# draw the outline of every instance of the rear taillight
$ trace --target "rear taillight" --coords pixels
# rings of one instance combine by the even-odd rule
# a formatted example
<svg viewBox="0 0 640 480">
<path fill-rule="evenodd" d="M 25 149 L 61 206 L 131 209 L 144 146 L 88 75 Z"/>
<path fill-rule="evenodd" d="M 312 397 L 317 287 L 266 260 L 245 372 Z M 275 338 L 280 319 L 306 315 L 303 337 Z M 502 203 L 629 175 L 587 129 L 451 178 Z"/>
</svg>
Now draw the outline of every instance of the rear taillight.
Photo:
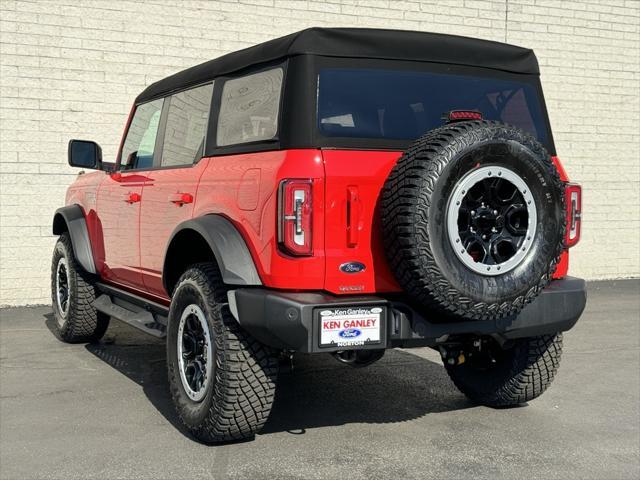
<svg viewBox="0 0 640 480">
<path fill-rule="evenodd" d="M 577 184 L 567 183 L 565 190 L 565 194 L 567 209 L 567 220 L 566 243 L 567 248 L 571 247 L 578 243 L 580 238 L 581 222 L 581 186 Z"/>
<path fill-rule="evenodd" d="M 312 235 L 312 180 L 304 179 L 289 179 L 281 182 L 279 189 L 278 220 L 278 240 L 281 250 L 291 255 L 298 256 L 309 256 L 313 254 Z"/>
</svg>

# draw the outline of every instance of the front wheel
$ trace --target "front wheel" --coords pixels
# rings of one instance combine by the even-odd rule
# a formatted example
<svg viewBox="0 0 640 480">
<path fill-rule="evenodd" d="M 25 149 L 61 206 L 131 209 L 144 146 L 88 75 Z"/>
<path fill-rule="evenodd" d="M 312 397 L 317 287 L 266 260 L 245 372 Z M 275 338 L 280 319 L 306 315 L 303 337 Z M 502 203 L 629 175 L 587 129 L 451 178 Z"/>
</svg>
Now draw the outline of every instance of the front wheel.
<svg viewBox="0 0 640 480">
<path fill-rule="evenodd" d="M 171 394 L 180 419 L 195 437 L 206 442 L 218 442 L 251 438 L 262 428 L 268 417 L 274 398 L 279 362 L 275 351 L 254 339 L 240 327 L 233 317 L 227 304 L 226 291 L 219 270 L 215 264 L 203 263 L 194 266 L 185 272 L 178 282 L 171 303 L 167 333 L 167 354 L 168 374 Z"/>
<path fill-rule="evenodd" d="M 548 335 L 518 339 L 510 347 L 502 348 L 492 339 L 480 339 L 473 342 L 474 347 L 464 354 L 464 363 L 445 363 L 446 371 L 458 389 L 474 402 L 491 407 L 504 407 L 522 404 L 534 399 L 544 393 L 553 380 L 558 369 L 562 351 L 562 333 Z"/>
<path fill-rule="evenodd" d="M 97 292 L 94 279 L 78 265 L 75 259 L 72 245 L 69 235 L 65 232 L 59 238 L 55 246 L 53 255 L 51 281 L 53 314 L 55 320 L 54 325 L 55 333 L 61 340 L 70 343 L 97 341 L 103 336 L 109 325 L 109 316 L 97 311 L 93 305 Z"/>
</svg>

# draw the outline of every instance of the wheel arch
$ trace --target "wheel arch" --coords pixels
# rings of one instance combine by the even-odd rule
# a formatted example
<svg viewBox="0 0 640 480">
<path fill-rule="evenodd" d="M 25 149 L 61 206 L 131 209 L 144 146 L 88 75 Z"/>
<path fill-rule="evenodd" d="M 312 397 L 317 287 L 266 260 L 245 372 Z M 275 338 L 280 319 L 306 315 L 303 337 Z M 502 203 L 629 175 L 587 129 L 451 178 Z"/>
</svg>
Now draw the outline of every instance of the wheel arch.
<svg viewBox="0 0 640 480">
<path fill-rule="evenodd" d="M 163 263 L 163 286 L 170 296 L 180 276 L 188 266 L 203 261 L 215 260 L 222 275 L 223 282 L 230 285 L 258 286 L 262 284 L 252 257 L 244 239 L 236 227 L 226 218 L 220 215 L 210 214 L 183 222 L 176 227 L 169 240 Z"/>
<path fill-rule="evenodd" d="M 75 259 L 85 271 L 96 275 L 96 270 L 91 242 L 83 209 L 79 205 L 75 204 L 57 209 L 53 218 L 52 229 L 53 235 L 60 235 L 68 231 L 71 241 Z"/>
</svg>

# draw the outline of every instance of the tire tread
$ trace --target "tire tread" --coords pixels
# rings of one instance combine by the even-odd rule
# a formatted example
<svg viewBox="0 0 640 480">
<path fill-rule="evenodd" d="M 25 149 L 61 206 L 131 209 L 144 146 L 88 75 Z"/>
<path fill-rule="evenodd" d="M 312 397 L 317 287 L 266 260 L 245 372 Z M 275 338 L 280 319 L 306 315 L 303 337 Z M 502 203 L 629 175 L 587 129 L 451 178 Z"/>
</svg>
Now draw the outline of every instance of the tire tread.
<svg viewBox="0 0 640 480">
<path fill-rule="evenodd" d="M 561 360 L 563 341 L 562 332 L 557 334 L 534 337 L 519 340 L 514 349 L 511 361 L 502 366 L 503 371 L 494 373 L 493 378 L 501 378 L 498 382 L 487 381 L 486 375 L 480 374 L 475 375 L 463 365 L 459 366 L 453 366 L 445 365 L 448 374 L 457 388 L 474 402 L 493 407 L 502 407 L 520 405 L 536 398 L 545 392 L 555 378 Z"/>
<path fill-rule="evenodd" d="M 67 262 L 67 273 L 70 278 L 70 301 L 68 316 L 61 329 L 57 321 L 55 323 L 59 337 L 65 342 L 72 343 L 94 342 L 102 338 L 109 325 L 109 317 L 102 313 L 97 311 L 93 305 L 97 292 L 95 285 L 95 280 L 92 275 L 84 271 L 78 264 L 73 253 L 73 247 L 69 236 L 66 232 L 61 234 L 55 247 L 52 265 L 52 275 L 51 279 L 54 316 L 58 317 L 56 291 L 56 273 L 57 263 L 60 257 L 57 249 L 62 249 Z"/>
<path fill-rule="evenodd" d="M 181 420 L 198 439 L 208 442 L 220 442 L 244 439 L 254 436 L 264 425 L 267 420 L 273 403 L 279 366 L 279 362 L 274 350 L 260 343 L 243 330 L 231 314 L 227 304 L 226 292 L 219 269 L 212 263 L 201 263 L 195 265 L 184 273 L 178 282 L 176 292 L 184 281 L 189 280 L 198 284 L 205 296 L 205 300 L 214 313 L 215 371 L 213 399 L 211 406 L 203 422 L 197 426 L 189 425 L 182 416 L 181 405 L 184 401 L 179 389 L 181 388 L 179 373 L 169 368 L 171 392 Z"/>
</svg>

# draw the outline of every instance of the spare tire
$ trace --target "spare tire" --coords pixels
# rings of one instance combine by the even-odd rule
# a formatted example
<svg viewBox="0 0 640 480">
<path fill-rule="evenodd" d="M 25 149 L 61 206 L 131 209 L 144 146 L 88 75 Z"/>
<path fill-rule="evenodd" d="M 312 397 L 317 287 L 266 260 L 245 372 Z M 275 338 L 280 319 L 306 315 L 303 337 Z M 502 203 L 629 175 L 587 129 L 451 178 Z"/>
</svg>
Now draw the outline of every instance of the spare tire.
<svg viewBox="0 0 640 480">
<path fill-rule="evenodd" d="M 381 220 L 385 248 L 390 266 L 398 282 L 416 304 L 443 314 L 444 319 L 458 318 L 473 319 L 500 318 L 515 314 L 540 293 L 550 280 L 563 249 L 566 221 L 564 188 L 550 155 L 536 139 L 516 127 L 489 121 L 469 121 L 446 125 L 427 133 L 407 149 L 390 173 L 383 190 L 381 200 Z"/>
</svg>

